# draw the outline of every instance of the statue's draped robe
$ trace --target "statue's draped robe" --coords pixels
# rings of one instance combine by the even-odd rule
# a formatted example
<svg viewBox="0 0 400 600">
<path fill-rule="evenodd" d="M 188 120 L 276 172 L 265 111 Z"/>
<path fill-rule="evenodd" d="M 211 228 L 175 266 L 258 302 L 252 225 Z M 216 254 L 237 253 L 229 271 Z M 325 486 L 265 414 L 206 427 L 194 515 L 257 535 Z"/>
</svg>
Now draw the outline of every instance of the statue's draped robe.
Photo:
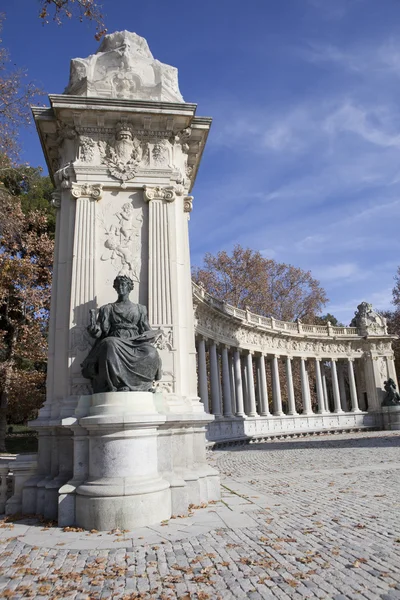
<svg viewBox="0 0 400 600">
<path fill-rule="evenodd" d="M 101 336 L 95 343 L 89 354 L 82 364 L 82 375 L 91 380 L 94 393 L 123 390 L 130 391 L 150 391 L 154 381 L 161 378 L 161 361 L 157 350 L 151 343 L 159 332 L 150 329 L 147 318 L 147 311 L 144 306 L 130 302 L 120 303 L 110 303 L 100 308 L 97 323 L 101 330 Z"/>
</svg>

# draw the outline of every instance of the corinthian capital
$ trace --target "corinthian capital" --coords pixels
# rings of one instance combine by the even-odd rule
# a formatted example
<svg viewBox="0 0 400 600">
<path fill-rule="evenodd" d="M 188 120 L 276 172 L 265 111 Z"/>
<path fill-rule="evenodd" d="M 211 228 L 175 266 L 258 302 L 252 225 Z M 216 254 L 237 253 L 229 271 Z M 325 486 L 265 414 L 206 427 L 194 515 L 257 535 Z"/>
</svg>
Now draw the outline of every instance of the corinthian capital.
<svg viewBox="0 0 400 600">
<path fill-rule="evenodd" d="M 145 200 L 149 201 L 154 200 L 164 200 L 168 202 L 173 202 L 176 196 L 174 187 L 165 187 L 157 186 L 153 187 L 145 185 L 143 187 Z"/>
</svg>

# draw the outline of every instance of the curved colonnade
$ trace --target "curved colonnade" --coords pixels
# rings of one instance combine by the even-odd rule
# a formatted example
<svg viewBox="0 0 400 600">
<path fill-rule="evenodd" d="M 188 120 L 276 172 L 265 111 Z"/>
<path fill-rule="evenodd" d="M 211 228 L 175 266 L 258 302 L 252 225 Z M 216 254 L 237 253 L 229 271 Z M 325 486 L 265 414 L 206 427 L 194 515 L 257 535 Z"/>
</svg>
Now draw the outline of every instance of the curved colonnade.
<svg viewBox="0 0 400 600">
<path fill-rule="evenodd" d="M 392 347 L 393 337 L 387 334 L 386 326 L 381 319 L 361 327 L 334 327 L 330 325 L 310 325 L 297 322 L 284 322 L 236 308 L 213 298 L 200 286 L 193 284 L 198 375 L 198 391 L 206 411 L 214 415 L 215 419 L 208 427 L 208 440 L 210 444 L 268 437 L 272 435 L 376 427 L 382 424 L 381 406 L 384 382 L 389 376 L 396 380 Z"/>
</svg>

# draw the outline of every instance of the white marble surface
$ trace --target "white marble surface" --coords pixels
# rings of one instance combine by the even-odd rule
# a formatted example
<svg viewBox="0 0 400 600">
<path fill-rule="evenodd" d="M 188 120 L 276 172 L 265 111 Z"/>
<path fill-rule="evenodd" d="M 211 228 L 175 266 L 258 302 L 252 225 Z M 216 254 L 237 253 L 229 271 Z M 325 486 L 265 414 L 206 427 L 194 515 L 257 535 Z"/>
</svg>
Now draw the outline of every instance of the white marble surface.
<svg viewBox="0 0 400 600">
<path fill-rule="evenodd" d="M 71 66 L 69 83 L 65 91 L 65 94 L 115 98 L 175 102 L 184 102 L 179 90 L 177 69 L 169 65 L 164 64 L 154 58 L 145 39 L 135 33 L 127 31 L 119 31 L 105 36 L 97 52 L 86 58 L 76 58 L 71 61 Z"/>
</svg>

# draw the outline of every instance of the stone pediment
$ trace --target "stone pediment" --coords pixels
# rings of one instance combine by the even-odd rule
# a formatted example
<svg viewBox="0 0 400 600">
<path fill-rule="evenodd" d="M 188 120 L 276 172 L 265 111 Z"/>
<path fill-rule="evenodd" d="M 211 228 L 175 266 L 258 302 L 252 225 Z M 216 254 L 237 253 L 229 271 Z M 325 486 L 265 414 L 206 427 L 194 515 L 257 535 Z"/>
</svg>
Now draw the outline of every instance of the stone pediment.
<svg viewBox="0 0 400 600">
<path fill-rule="evenodd" d="M 184 102 L 178 86 L 178 72 L 176 68 L 162 63 L 154 58 L 145 39 L 132 32 L 122 31 L 106 35 L 97 52 L 86 58 L 76 58 L 71 60 L 70 75 L 69 83 L 64 93 L 77 96 L 115 98 L 134 100 L 145 100 L 169 102 Z"/>
</svg>

